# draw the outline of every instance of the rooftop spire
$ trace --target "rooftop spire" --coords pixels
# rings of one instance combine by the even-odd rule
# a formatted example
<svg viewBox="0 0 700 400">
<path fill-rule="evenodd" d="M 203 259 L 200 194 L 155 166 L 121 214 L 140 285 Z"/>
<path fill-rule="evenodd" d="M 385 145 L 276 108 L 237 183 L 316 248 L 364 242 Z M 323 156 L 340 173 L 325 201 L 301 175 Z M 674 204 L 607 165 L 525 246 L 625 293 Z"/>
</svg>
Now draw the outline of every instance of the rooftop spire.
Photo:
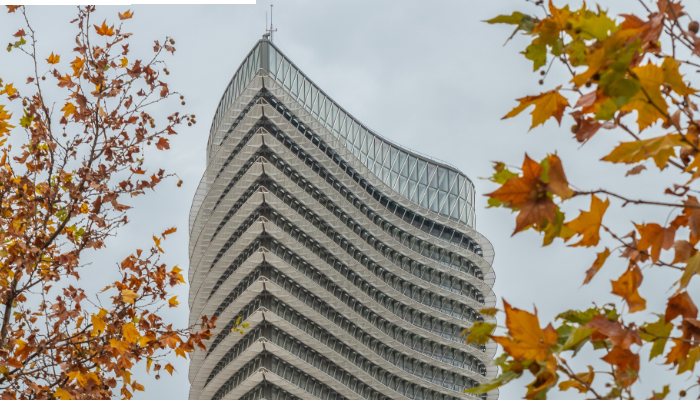
<svg viewBox="0 0 700 400">
<path fill-rule="evenodd" d="M 263 36 L 263 38 L 267 39 L 271 42 L 273 42 L 273 35 L 277 30 L 277 29 L 273 27 L 273 21 L 272 17 L 273 11 L 273 6 L 271 3 L 270 8 L 270 24 L 269 28 L 266 28 L 266 32 Z M 267 22 L 266 20 L 266 24 L 267 26 Z"/>
</svg>

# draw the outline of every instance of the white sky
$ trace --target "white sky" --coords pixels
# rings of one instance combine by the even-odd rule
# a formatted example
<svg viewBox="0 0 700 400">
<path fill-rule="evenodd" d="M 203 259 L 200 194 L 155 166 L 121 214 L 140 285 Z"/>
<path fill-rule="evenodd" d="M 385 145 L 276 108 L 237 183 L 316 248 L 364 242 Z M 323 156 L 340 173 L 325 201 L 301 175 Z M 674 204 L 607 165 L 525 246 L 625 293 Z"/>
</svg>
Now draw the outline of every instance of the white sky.
<svg viewBox="0 0 700 400">
<path fill-rule="evenodd" d="M 491 175 L 491 161 L 500 160 L 519 167 L 525 150 L 536 161 L 556 150 L 563 159 L 570 182 L 582 189 L 609 188 L 635 197 L 660 199 L 664 186 L 658 183 L 660 175 L 652 163 L 641 175 L 624 179 L 626 168 L 598 162 L 617 142 L 628 139 L 621 131 L 601 131 L 581 149 L 568 130 L 573 120 L 566 116 L 560 129 L 553 121 L 529 133 L 530 116 L 500 120 L 516 103 L 513 99 L 547 90 L 568 79 L 556 65 L 543 87 L 538 85 L 539 75 L 531 72 L 532 64 L 519 53 L 526 45 L 526 38 L 519 35 L 503 48 L 512 28 L 488 25 L 480 21 L 511 11 L 536 12 L 531 4 L 521 0 L 420 2 L 416 1 L 366 1 L 340 2 L 292 0 L 274 6 L 275 43 L 324 91 L 361 121 L 391 140 L 456 165 L 475 181 L 477 192 L 477 227 L 495 246 L 496 294 L 518 307 L 530 310 L 535 303 L 542 321 L 550 320 L 561 311 L 619 300 L 610 294 L 609 280 L 624 272 L 625 262 L 612 257 L 590 286 L 581 287 L 583 276 L 595 258 L 593 251 L 567 248 L 558 242 L 542 250 L 540 237 L 530 232 L 511 237 L 515 217 L 503 209 L 487 209 L 484 195 L 497 186 L 479 178 Z M 242 60 L 264 32 L 269 0 L 255 5 L 215 6 L 132 6 L 136 16 L 124 26 L 134 34 L 131 47 L 148 54 L 152 41 L 170 35 L 176 39 L 176 57 L 167 56 L 170 88 L 186 95 L 187 107 L 177 107 L 196 114 L 198 123 L 193 129 L 181 129 L 168 151 L 149 154 L 151 168 L 162 167 L 184 179 L 184 186 L 176 189 L 174 180 L 163 184 L 156 194 L 128 203 L 135 206 L 131 222 L 94 261 L 92 271 L 83 274 L 83 286 L 97 286 L 110 277 L 104 273 L 138 247 L 150 246 L 151 235 L 174 225 L 180 229 L 165 242 L 168 262 L 187 267 L 187 221 L 191 200 L 205 166 L 205 148 L 211 119 L 224 88 Z M 63 57 L 59 70 L 68 70 L 73 44 L 73 7 L 29 7 L 29 13 L 40 33 L 40 55 L 56 52 Z M 188 390 L 187 365 L 181 358 L 176 362 L 177 375 L 156 380 L 139 367 L 135 379 L 147 386 L 146 394 L 137 394 L 136 399 L 186 399 Z M 632 230 L 631 220 L 664 223 L 669 211 L 633 206 L 618 211 L 619 202 L 613 200 L 606 222 L 623 234 Z M 640 291 L 654 313 L 664 311 L 663 297 L 678 276 L 658 270 L 645 270 L 646 277 Z M 23 82 L 28 74 L 15 66 L 20 54 L 1 51 L 0 76 L 7 82 Z M 638 397 L 650 398 L 652 388 L 658 390 L 674 375 L 658 365 L 644 379 Z M 178 289 L 182 306 L 165 314 L 181 327 L 187 322 L 187 287 Z M 7 39 L 20 28 L 19 15 L 0 15 L 0 37 Z M 641 11 L 637 1 L 608 1 L 611 14 Z M 521 398 L 528 380 L 502 389 L 501 399 Z M 98 7 L 98 12 L 116 22 L 116 14 L 128 7 Z M 588 209 L 587 200 L 566 207 L 571 219 L 579 208 Z M 698 294 L 697 282 L 689 290 Z M 665 179 L 676 178 L 665 171 Z M 616 246 L 606 238 L 605 245 Z"/>
</svg>

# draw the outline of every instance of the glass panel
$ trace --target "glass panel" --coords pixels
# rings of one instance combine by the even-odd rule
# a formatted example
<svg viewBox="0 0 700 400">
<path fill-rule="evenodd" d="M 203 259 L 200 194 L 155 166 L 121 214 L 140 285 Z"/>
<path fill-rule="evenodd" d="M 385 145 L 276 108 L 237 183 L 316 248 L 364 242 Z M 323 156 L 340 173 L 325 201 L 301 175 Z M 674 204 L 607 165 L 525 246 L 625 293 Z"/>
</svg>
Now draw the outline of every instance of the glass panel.
<svg viewBox="0 0 700 400">
<path fill-rule="evenodd" d="M 431 187 L 430 187 L 428 191 L 428 201 L 430 205 L 430 209 L 435 212 L 437 212 L 438 211 L 437 204 L 436 200 L 437 190 Z"/>
<path fill-rule="evenodd" d="M 400 194 L 405 195 L 406 184 L 408 179 L 402 176 L 399 176 L 399 183 L 398 190 Z"/>
<path fill-rule="evenodd" d="M 418 179 L 418 170 L 416 167 L 417 161 L 415 157 L 411 156 L 409 156 L 409 162 L 408 160 L 409 166 L 409 176 L 411 180 L 417 181 Z"/>
<path fill-rule="evenodd" d="M 408 191 L 406 195 L 414 202 L 418 202 L 417 191 L 414 189 L 416 188 L 416 184 L 414 181 L 410 180 L 408 182 Z"/>
<path fill-rule="evenodd" d="M 399 153 L 397 149 L 392 146 L 391 146 L 390 150 L 391 156 L 391 166 L 393 171 L 397 173 L 398 173 L 399 169 L 399 165 L 397 164 L 398 154 Z"/>
<path fill-rule="evenodd" d="M 426 186 L 422 184 L 420 184 L 419 183 L 417 193 L 418 191 L 418 196 L 420 203 L 421 207 L 427 208 L 428 206 L 428 196 L 426 196 Z"/>
<path fill-rule="evenodd" d="M 435 173 L 437 169 L 433 164 L 428 164 L 427 172 L 429 183 L 430 181 L 429 186 L 433 188 L 437 188 L 437 178 Z"/>
<path fill-rule="evenodd" d="M 447 191 L 449 189 L 448 186 L 448 171 L 445 169 L 439 166 L 438 171 L 438 185 L 439 189 L 443 191 Z"/>
<path fill-rule="evenodd" d="M 277 68 L 276 59 L 277 53 L 275 49 L 271 46 L 268 46 L 269 52 L 269 65 L 270 73 L 272 76 L 276 75 Z"/>
<path fill-rule="evenodd" d="M 401 151 L 400 153 L 399 151 L 399 167 L 402 175 L 406 177 L 408 176 L 408 172 L 405 168 L 405 162 L 407 158 L 407 154 L 406 153 Z"/>
<path fill-rule="evenodd" d="M 457 178 L 457 174 L 453 171 L 449 171 L 449 175 L 448 179 L 450 187 L 449 191 L 453 194 L 457 196 L 459 189 Z"/>
<path fill-rule="evenodd" d="M 428 177 L 426 172 L 426 168 L 427 164 L 425 161 L 419 160 L 417 164 L 419 180 L 419 182 L 425 185 L 429 184 L 428 183 Z"/>
</svg>

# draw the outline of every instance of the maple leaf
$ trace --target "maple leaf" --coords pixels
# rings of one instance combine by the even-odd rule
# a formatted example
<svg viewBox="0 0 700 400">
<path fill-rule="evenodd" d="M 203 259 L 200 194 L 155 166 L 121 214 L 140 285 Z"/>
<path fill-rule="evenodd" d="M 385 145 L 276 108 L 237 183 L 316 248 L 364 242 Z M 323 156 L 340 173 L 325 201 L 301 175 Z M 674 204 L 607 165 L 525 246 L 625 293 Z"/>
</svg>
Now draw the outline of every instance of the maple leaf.
<svg viewBox="0 0 700 400">
<path fill-rule="evenodd" d="M 682 96 L 693 94 L 698 91 L 687 86 L 679 72 L 680 62 L 670 57 L 666 57 L 663 62 L 662 67 L 664 84 L 668 86 L 679 95 Z"/>
<path fill-rule="evenodd" d="M 533 96 L 528 96 L 516 100 L 521 103 L 502 118 L 505 119 L 516 116 L 529 107 L 534 105 L 535 109 L 531 112 L 532 118 L 532 123 L 530 130 L 537 126 L 545 123 L 549 118 L 554 117 L 560 123 L 565 108 L 569 106 L 568 100 L 559 93 L 560 85 L 556 89 Z"/>
<path fill-rule="evenodd" d="M 13 128 L 16 126 L 11 125 L 7 122 L 6 121 L 10 119 L 12 115 L 12 113 L 8 113 L 4 109 L 4 105 L 0 105 L 0 136 L 7 134 L 11 131 L 9 130 Z"/>
<path fill-rule="evenodd" d="M 177 230 L 176 226 L 168 229 L 162 233 L 162 237 L 164 237 L 171 234 L 175 233 Z"/>
<path fill-rule="evenodd" d="M 161 241 L 162 240 L 155 236 L 153 236 L 153 239 L 157 248 L 160 251 L 158 252 L 164 253 L 164 250 L 160 247 Z"/>
<path fill-rule="evenodd" d="M 640 336 L 645 341 L 653 343 L 649 359 L 650 360 L 662 354 L 663 354 L 665 346 L 673 329 L 673 324 L 665 320 L 664 316 L 661 316 L 657 322 L 644 324 L 640 329 Z"/>
<path fill-rule="evenodd" d="M 679 290 L 685 289 L 688 285 L 693 276 L 700 273 L 700 251 L 686 261 L 686 266 L 682 275 L 679 281 Z"/>
<path fill-rule="evenodd" d="M 105 322 L 100 316 L 96 315 L 92 315 L 91 318 L 91 322 L 93 326 L 91 335 L 96 336 L 102 333 L 104 333 L 106 327 L 106 323 Z"/>
<path fill-rule="evenodd" d="M 113 36 L 114 34 L 114 26 L 108 27 L 106 24 L 106 19 L 101 26 L 94 25 L 94 27 L 97 33 L 102 36 Z"/>
<path fill-rule="evenodd" d="M 591 204 L 590 211 L 581 211 L 580 215 L 575 219 L 565 224 L 565 226 L 571 229 L 577 235 L 583 236 L 580 241 L 569 246 L 583 246 L 587 247 L 596 246 L 600 239 L 599 233 L 603 217 L 610 203 L 609 198 L 604 202 L 594 195 L 591 195 Z"/>
<path fill-rule="evenodd" d="M 60 56 L 58 55 L 54 55 L 53 51 L 50 56 L 45 60 L 50 64 L 58 64 L 60 61 Z"/>
<path fill-rule="evenodd" d="M 663 169 L 668 162 L 669 158 L 676 155 L 675 147 L 679 147 L 690 148 L 691 146 L 683 140 L 681 134 L 670 134 L 649 139 L 630 142 L 624 142 L 619 145 L 609 154 L 601 160 L 617 163 L 624 163 L 628 164 L 640 162 L 646 159 L 653 158 L 659 169 Z"/>
<path fill-rule="evenodd" d="M 501 345 L 508 354 L 515 359 L 524 360 L 533 360 L 539 362 L 544 361 L 547 357 L 547 353 L 550 347 L 557 343 L 558 335 L 550 323 L 545 329 L 541 329 L 537 315 L 519 309 L 513 308 L 504 300 L 503 302 L 506 315 L 506 324 L 510 337 L 500 336 L 491 336 L 492 339 Z"/>
<path fill-rule="evenodd" d="M 132 343 L 136 343 L 139 339 L 141 336 L 138 330 L 134 325 L 133 323 L 127 323 L 122 326 L 122 333 L 124 337 L 128 342 Z"/>
<path fill-rule="evenodd" d="M 588 366 L 588 372 L 584 373 L 580 373 L 576 374 L 577 379 L 572 379 L 565 381 L 561 382 L 558 386 L 560 391 L 566 391 L 571 388 L 575 388 L 581 393 L 587 393 L 589 389 L 580 382 L 584 382 L 590 387 L 594 380 L 595 374 L 592 366 Z"/>
<path fill-rule="evenodd" d="M 651 246 L 650 256 L 653 262 L 657 262 L 659 260 L 661 249 L 668 250 L 673 246 L 675 237 L 676 229 L 672 228 L 664 228 L 655 223 L 653 223 L 642 225 L 635 225 L 641 236 L 636 248 L 641 251 L 645 251 Z"/>
<path fill-rule="evenodd" d="M 616 346 L 604 357 L 602 357 L 602 360 L 610 364 L 615 366 L 619 370 L 624 371 L 631 370 L 635 371 L 639 371 L 639 362 L 640 360 L 639 355 L 632 352 L 628 349 L 623 349 L 617 346 Z"/>
<path fill-rule="evenodd" d="M 590 269 L 586 271 L 586 277 L 583 283 L 584 285 L 589 283 L 591 280 L 602 267 L 610 254 L 611 254 L 610 250 L 606 247 L 604 251 L 597 253 L 596 259 Z"/>
<path fill-rule="evenodd" d="M 120 60 L 120 66 L 121 68 L 125 68 L 128 64 L 128 59 L 125 57 Z"/>
<path fill-rule="evenodd" d="M 517 176 L 509 179 L 497 190 L 484 195 L 496 199 L 513 207 L 519 207 L 527 201 L 531 199 L 534 190 L 542 173 L 542 169 L 541 165 L 533 160 L 526 154 L 522 167 L 522 177 Z"/>
<path fill-rule="evenodd" d="M 59 81 L 58 86 L 60 87 L 71 88 L 75 86 L 77 86 L 76 85 L 68 74 L 66 74 L 65 77 L 59 77 L 58 79 Z"/>
<path fill-rule="evenodd" d="M 70 103 L 66 103 L 64 107 L 60 110 L 63 111 L 64 111 L 64 117 L 67 117 L 73 114 L 75 114 L 76 110 L 76 108 L 74 104 Z"/>
<path fill-rule="evenodd" d="M 664 318 L 666 322 L 670 322 L 678 316 L 681 315 L 685 319 L 692 319 L 697 318 L 698 313 L 698 309 L 687 292 L 685 291 L 676 294 L 669 299 L 667 305 Z"/>
<path fill-rule="evenodd" d="M 570 187 L 564 171 L 561 159 L 555 154 L 550 154 L 543 162 L 546 166 L 545 170 L 546 178 L 542 179 L 547 183 L 547 190 L 552 193 L 557 195 L 564 200 L 571 198 L 573 195 L 573 191 Z"/>
<path fill-rule="evenodd" d="M 12 36 L 17 37 L 21 37 L 26 36 L 24 29 L 20 29 Z"/>
<path fill-rule="evenodd" d="M 157 148 L 157 149 L 161 150 L 170 149 L 169 143 L 168 139 L 161 137 L 155 144 Z"/>
<path fill-rule="evenodd" d="M 172 377 L 172 375 L 174 370 L 175 370 L 173 366 L 169 363 L 164 368 L 165 370 L 169 372 Z"/>
<path fill-rule="evenodd" d="M 55 398 L 62 400 L 73 400 L 74 398 L 71 394 L 64 389 L 59 387 L 55 390 L 54 395 Z"/>
<path fill-rule="evenodd" d="M 638 266 L 632 266 L 617 280 L 612 282 L 612 293 L 622 297 L 627 303 L 631 314 L 632 313 L 646 309 L 646 300 L 641 297 L 638 292 L 638 289 L 642 282 L 643 276 Z"/>
<path fill-rule="evenodd" d="M 12 97 L 17 91 L 16 87 L 15 89 L 12 83 L 5 85 L 2 91 L 0 91 L 0 94 L 6 94 L 9 96 L 7 97 Z"/>
<path fill-rule="evenodd" d="M 131 12 L 130 9 L 128 10 L 122 14 L 123 13 L 118 13 L 118 16 L 120 20 L 132 19 L 131 18 L 133 17 L 134 13 Z"/>
<path fill-rule="evenodd" d="M 139 295 L 133 291 L 128 289 L 124 289 L 123 291 L 122 289 L 122 294 L 123 300 L 125 303 L 134 304 L 134 300 L 139 297 Z"/>
<path fill-rule="evenodd" d="M 177 302 L 177 297 L 179 296 L 173 296 L 168 300 L 169 306 L 170 307 L 177 307 L 179 304 L 178 300 Z"/>
<path fill-rule="evenodd" d="M 75 77 L 79 76 L 83 68 L 85 62 L 84 58 L 76 57 L 77 58 L 70 63 L 70 64 L 74 72 L 73 71 L 73 76 Z"/>
<path fill-rule="evenodd" d="M 21 7 L 21 5 L 6 5 L 6 6 L 8 10 L 8 14 L 10 13 L 14 13 L 16 10 L 17 9 Z"/>
<path fill-rule="evenodd" d="M 637 121 L 640 131 L 644 130 L 655 122 L 660 119 L 666 122 L 667 104 L 662 95 L 661 88 L 664 83 L 664 72 L 661 67 L 648 62 L 648 65 L 632 68 L 632 74 L 638 80 L 641 85 L 642 90 L 638 91 L 631 100 L 620 108 L 621 111 L 638 111 Z"/>
</svg>

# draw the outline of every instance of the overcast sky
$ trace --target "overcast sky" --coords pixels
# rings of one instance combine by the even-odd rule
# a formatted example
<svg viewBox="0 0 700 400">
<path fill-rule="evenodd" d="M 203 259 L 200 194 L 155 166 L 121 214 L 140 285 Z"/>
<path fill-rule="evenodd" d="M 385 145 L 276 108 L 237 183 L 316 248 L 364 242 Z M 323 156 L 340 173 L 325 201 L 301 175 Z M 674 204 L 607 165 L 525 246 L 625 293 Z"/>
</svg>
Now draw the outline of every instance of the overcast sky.
<svg viewBox="0 0 700 400">
<path fill-rule="evenodd" d="M 594 259 L 592 251 L 567 248 L 559 241 L 543 250 L 540 237 L 530 232 L 511 237 L 515 218 L 503 209 L 487 209 L 484 194 L 495 189 L 495 185 L 481 178 L 491 174 L 491 161 L 502 160 L 511 165 L 521 165 L 524 151 L 537 160 L 556 150 L 563 159 L 570 182 L 582 189 L 610 188 L 639 198 L 658 198 L 664 186 L 657 183 L 662 174 L 671 179 L 667 172 L 659 174 L 651 164 L 640 176 L 623 179 L 626 168 L 597 162 L 618 142 L 629 138 L 617 131 L 603 131 L 581 148 L 569 132 L 572 119 L 566 116 L 561 128 L 552 122 L 529 133 L 530 116 L 500 120 L 516 103 L 513 99 L 547 90 L 569 79 L 556 67 L 543 86 L 538 85 L 539 75 L 531 73 L 532 63 L 519 54 L 526 45 L 526 38 L 519 36 L 503 47 L 513 29 L 505 26 L 490 26 L 480 21 L 516 10 L 535 13 L 533 5 L 522 0 L 476 1 L 279 1 L 274 8 L 275 44 L 339 104 L 378 133 L 398 143 L 452 163 L 473 179 L 477 190 L 477 230 L 487 236 L 495 248 L 496 295 L 523 309 L 537 306 L 541 321 L 552 319 L 559 311 L 619 300 L 610 293 L 609 279 L 621 275 L 626 265 L 620 260 L 611 260 L 590 286 L 580 287 L 584 274 Z M 124 29 L 134 33 L 132 48 L 146 49 L 167 34 L 176 39 L 176 56 L 167 55 L 170 88 L 184 93 L 188 106 L 181 108 L 197 115 L 198 124 L 172 139 L 172 151 L 149 154 L 149 163 L 179 174 L 185 185 L 176 189 L 174 180 L 161 186 L 156 194 L 131 202 L 135 207 L 130 223 L 95 261 L 93 272 L 84 274 L 85 286 L 99 280 L 118 261 L 150 241 L 150 236 L 176 224 L 180 230 L 166 241 L 167 261 L 187 267 L 187 223 L 191 200 L 205 166 L 205 149 L 210 122 L 223 90 L 244 57 L 263 34 L 269 0 L 255 5 L 215 6 L 132 6 L 135 16 Z M 67 70 L 75 33 L 68 21 L 73 19 L 74 7 L 29 7 L 29 15 L 39 23 L 40 54 L 56 52 L 64 56 L 60 67 Z M 189 386 L 186 361 L 177 361 L 177 376 L 155 380 L 139 368 L 135 378 L 146 385 L 148 391 L 135 398 L 186 399 Z M 662 298 L 678 276 L 647 269 L 641 291 L 652 311 L 663 312 Z M 631 220 L 664 223 L 668 211 L 629 206 L 621 212 L 609 213 L 607 222 L 624 234 L 632 229 Z M 0 51 L 0 76 L 7 81 L 23 81 L 27 73 L 9 66 L 19 55 Z M 660 390 L 673 373 L 647 375 L 638 397 L 648 398 L 652 389 Z M 617 0 L 602 3 L 613 14 L 641 11 L 638 2 Z M 18 16 L 0 16 L 0 36 L 6 40 L 21 26 Z M 178 289 L 182 306 L 168 315 L 177 326 L 186 324 L 187 287 Z M 523 397 L 526 379 L 501 391 L 503 400 Z M 126 7 L 99 7 L 98 12 L 113 21 Z M 567 207 L 571 218 L 578 208 L 588 209 L 587 201 Z M 697 283 L 690 288 L 697 293 Z"/>
</svg>

